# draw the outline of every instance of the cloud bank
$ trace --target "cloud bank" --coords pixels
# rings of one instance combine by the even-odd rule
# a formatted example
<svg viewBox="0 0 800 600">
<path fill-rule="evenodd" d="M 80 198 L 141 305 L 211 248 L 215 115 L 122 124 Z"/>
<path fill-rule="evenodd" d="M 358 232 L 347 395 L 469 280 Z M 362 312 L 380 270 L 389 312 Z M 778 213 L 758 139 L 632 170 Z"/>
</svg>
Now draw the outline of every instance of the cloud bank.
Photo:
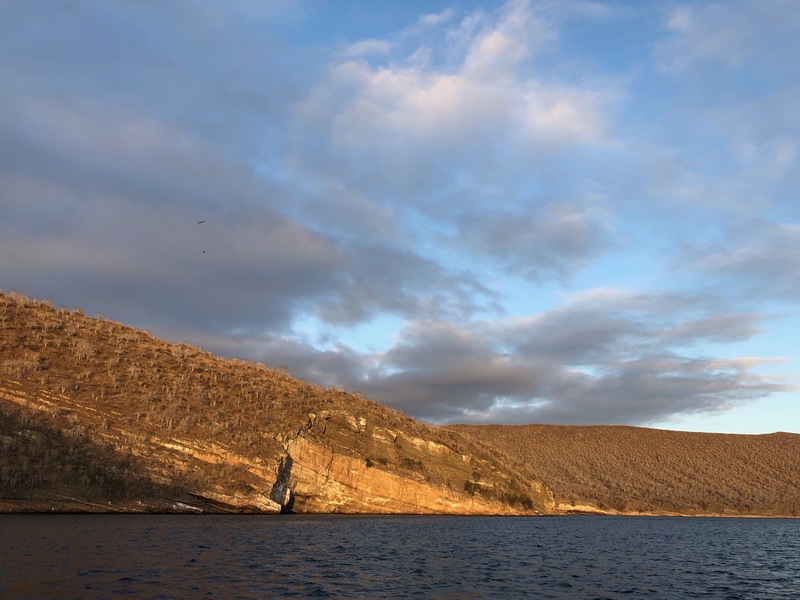
<svg viewBox="0 0 800 600">
<path fill-rule="evenodd" d="M 788 333 L 796 325 L 800 280 L 798 177 L 800 25 L 790 1 L 639 5 L 606 1 L 472 3 L 462 8 L 434 1 L 423 14 L 408 6 L 343 15 L 336 2 L 232 3 L 110 4 L 88 1 L 48 7 L 19 3 L 0 4 L 0 126 L 0 287 L 97 313 L 220 353 L 266 361 L 324 385 L 343 385 L 420 418 L 438 422 L 662 423 L 695 415 L 718 415 L 797 391 L 797 351 Z"/>
</svg>

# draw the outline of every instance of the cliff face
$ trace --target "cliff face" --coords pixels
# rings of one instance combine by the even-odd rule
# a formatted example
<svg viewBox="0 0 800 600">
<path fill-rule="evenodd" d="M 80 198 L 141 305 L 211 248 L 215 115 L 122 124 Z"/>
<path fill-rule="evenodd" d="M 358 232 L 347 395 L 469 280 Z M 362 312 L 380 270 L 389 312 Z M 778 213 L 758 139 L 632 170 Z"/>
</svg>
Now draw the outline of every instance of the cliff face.
<svg viewBox="0 0 800 600">
<path fill-rule="evenodd" d="M 285 488 L 279 485 L 273 488 L 273 493 L 278 492 L 277 498 L 296 511 L 319 513 L 425 514 L 516 514 L 520 512 L 505 504 L 473 497 L 468 498 L 444 486 L 438 487 L 426 482 L 385 471 L 379 468 L 367 467 L 364 461 L 340 454 L 300 436 L 289 444 L 287 457 L 282 466 L 289 479 L 286 492 L 280 494 Z"/>
<path fill-rule="evenodd" d="M 452 438 L 449 445 L 376 425 L 363 418 L 354 418 L 346 412 L 323 411 L 320 415 L 312 414 L 304 431 L 286 444 L 271 498 L 296 512 L 352 513 L 437 514 L 536 514 L 552 510 L 553 502 L 549 489 L 541 482 L 510 471 L 487 456 L 457 452 L 458 438 Z"/>
<path fill-rule="evenodd" d="M 223 512 L 282 512 L 533 514 L 549 511 L 553 503 L 547 487 L 529 469 L 509 467 L 497 451 L 457 434 L 414 421 L 401 414 L 343 390 L 325 389 L 293 379 L 286 372 L 243 361 L 221 359 L 184 344 L 171 344 L 113 322 L 18 297 L 0 296 L 0 510 L 49 510 Z"/>
<path fill-rule="evenodd" d="M 91 499 L 80 489 L 37 490 L 32 495 L 5 493 L 0 507 L 42 510 L 56 505 L 69 510 L 203 512 L 426 514 L 535 514 L 551 511 L 554 502 L 548 488 L 536 480 L 527 481 L 485 458 L 459 453 L 444 444 L 374 425 L 347 413 L 324 410 L 318 415 L 311 413 L 304 428 L 283 436 L 282 451 L 271 460 L 247 457 L 213 441 L 151 435 L 144 437 L 106 420 L 101 437 L 115 453 L 137 459 L 141 469 L 136 474 L 160 485 L 158 494 L 140 493 L 105 504 L 104 497 Z M 18 406 L 21 425 L 0 438 L 6 451 L 18 449 L 15 438 L 33 439 L 40 444 L 42 435 L 30 426 L 34 418 L 67 411 L 71 420 L 84 424 L 87 432 L 98 415 L 94 407 L 81 405 L 66 395 L 54 395 L 42 390 L 32 396 L 21 389 L 21 383 L 8 379 L 0 389 L 0 400 Z M 467 483 L 479 476 L 478 468 L 489 474 L 468 492 L 456 490 L 453 481 Z M 5 456 L 7 465 L 13 465 L 15 457 Z"/>
</svg>

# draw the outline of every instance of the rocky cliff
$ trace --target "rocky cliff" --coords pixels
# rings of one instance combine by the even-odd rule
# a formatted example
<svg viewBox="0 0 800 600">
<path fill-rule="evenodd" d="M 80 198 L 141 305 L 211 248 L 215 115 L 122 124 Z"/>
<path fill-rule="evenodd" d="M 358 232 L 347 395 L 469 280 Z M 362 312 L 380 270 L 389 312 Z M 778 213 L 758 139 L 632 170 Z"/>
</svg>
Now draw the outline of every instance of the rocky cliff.
<svg viewBox="0 0 800 600">
<path fill-rule="evenodd" d="M 17 295 L 0 296 L 0 510 L 51 510 L 218 512 L 276 512 L 538 514 L 552 509 L 552 494 L 539 477 L 524 466 L 511 467 L 499 452 L 476 440 L 416 421 L 352 393 L 310 385 L 292 378 L 287 372 L 245 361 L 220 359 L 185 344 L 171 344 L 106 319 L 85 317 L 79 309 L 65 310 Z"/>
<path fill-rule="evenodd" d="M 470 446 L 458 437 L 443 437 L 438 434 L 423 438 L 400 428 L 388 428 L 363 417 L 354 418 L 348 411 L 324 411 L 310 416 L 305 430 L 287 442 L 272 498 L 293 510 L 306 512 L 386 513 L 431 514 L 535 514 L 549 511 L 552 507 L 552 497 L 549 490 L 542 482 L 511 470 L 486 451 Z"/>
</svg>

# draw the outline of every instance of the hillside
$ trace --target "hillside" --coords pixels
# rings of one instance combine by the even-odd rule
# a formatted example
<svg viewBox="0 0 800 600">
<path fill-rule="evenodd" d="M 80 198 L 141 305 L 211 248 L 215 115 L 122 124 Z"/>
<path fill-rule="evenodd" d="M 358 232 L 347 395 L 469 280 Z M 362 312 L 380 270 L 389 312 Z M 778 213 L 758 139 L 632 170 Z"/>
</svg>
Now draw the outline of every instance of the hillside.
<svg viewBox="0 0 800 600">
<path fill-rule="evenodd" d="M 786 516 L 800 516 L 800 435 L 785 433 L 761 435 L 740 435 L 684 432 L 620 426 L 562 426 L 546 425 L 496 426 L 455 426 L 450 430 L 471 436 L 508 454 L 510 460 L 522 461 L 541 475 L 553 491 L 558 512 L 585 512 Z"/>
<path fill-rule="evenodd" d="M 346 391 L 303 383 L 282 370 L 247 361 L 221 359 L 184 343 L 172 344 L 107 319 L 0 292 L 0 510 L 110 511 L 527 514 L 591 512 L 638 514 L 696 514 L 796 516 L 800 513 L 800 435 L 783 433 L 758 436 L 691 433 L 618 426 L 431 426 Z"/>
<path fill-rule="evenodd" d="M 420 423 L 353 393 L 306 384 L 283 371 L 247 361 L 222 359 L 185 344 L 171 344 L 102 317 L 89 318 L 79 309 L 68 310 L 15 294 L 0 295 L 0 510 L 88 510 L 97 511 L 426 513 L 535 514 L 548 511 L 552 495 L 528 467 L 513 468 L 495 449 L 454 432 Z"/>
</svg>

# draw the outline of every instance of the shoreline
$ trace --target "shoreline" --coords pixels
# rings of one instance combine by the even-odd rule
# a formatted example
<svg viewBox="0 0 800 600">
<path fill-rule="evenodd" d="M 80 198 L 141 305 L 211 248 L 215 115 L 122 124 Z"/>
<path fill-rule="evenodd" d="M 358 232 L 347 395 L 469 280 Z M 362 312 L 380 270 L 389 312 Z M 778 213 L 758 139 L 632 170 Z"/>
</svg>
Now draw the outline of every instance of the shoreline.
<svg viewBox="0 0 800 600">
<path fill-rule="evenodd" d="M 686 513 L 671 511 L 627 512 L 606 510 L 579 504 L 568 510 L 559 508 L 552 512 L 535 515 L 529 514 L 511 515 L 507 514 L 413 513 L 382 513 L 378 512 L 348 513 L 323 512 L 287 513 L 280 514 L 248 510 L 225 509 L 221 507 L 202 507 L 177 501 L 166 501 L 145 506 L 141 503 L 122 503 L 109 506 L 102 503 L 72 499 L 58 502 L 36 501 L 24 504 L 0 500 L 0 515 L 32 515 L 36 514 L 71 515 L 191 515 L 196 516 L 213 515 L 268 516 L 348 516 L 352 517 L 399 516 L 424 516 L 429 517 L 452 516 L 475 517 L 581 517 L 589 516 L 604 517 L 666 517 L 689 518 L 742 518 L 765 519 L 798 519 L 798 515 L 778 514 L 704 513 Z"/>
</svg>

